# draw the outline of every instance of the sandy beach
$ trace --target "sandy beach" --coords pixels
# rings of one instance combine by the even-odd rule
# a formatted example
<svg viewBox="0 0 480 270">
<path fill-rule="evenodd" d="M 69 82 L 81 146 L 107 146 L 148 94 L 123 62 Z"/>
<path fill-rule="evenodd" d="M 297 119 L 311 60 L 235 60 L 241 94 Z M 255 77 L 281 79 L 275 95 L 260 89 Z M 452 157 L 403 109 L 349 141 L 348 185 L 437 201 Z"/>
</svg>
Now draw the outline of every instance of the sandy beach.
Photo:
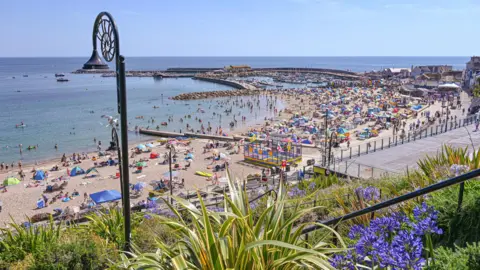
<svg viewBox="0 0 480 270">
<path fill-rule="evenodd" d="M 117 176 L 119 166 L 95 166 L 111 158 L 116 160 L 116 153 L 110 151 L 111 155 L 98 157 L 98 153 L 89 153 L 87 158 L 80 163 L 63 166 L 59 159 L 49 160 L 37 165 L 30 164 L 22 167 L 26 175 L 25 179 L 20 184 L 6 187 L 7 192 L 0 193 L 0 200 L 3 205 L 0 214 L 0 223 L 10 222 L 10 216 L 19 222 L 38 213 L 52 213 L 53 209 L 78 206 L 85 202 L 84 195 L 100 191 L 113 189 L 120 190 L 120 182 Z M 236 143 L 231 143 L 229 148 L 224 147 L 225 142 L 219 142 L 219 148 L 204 150 L 206 145 L 213 142 L 205 139 L 189 139 L 174 142 L 177 157 L 175 163 L 180 167 L 177 171 L 178 175 L 174 180 L 175 185 L 174 194 L 192 192 L 197 189 L 210 189 L 217 185 L 211 178 L 219 179 L 225 176 L 225 171 L 219 171 L 215 175 L 212 171 L 215 165 L 222 165 L 227 160 L 232 171 L 240 178 L 244 178 L 250 174 L 260 174 L 262 168 L 243 163 L 243 148 Z M 319 134 L 308 133 L 306 127 L 287 127 L 285 122 L 303 116 L 308 118 L 307 124 L 316 128 L 321 129 L 324 122 L 323 114 L 319 114 L 319 103 L 325 103 L 330 99 L 327 95 L 314 98 L 311 92 L 281 90 L 283 91 L 273 91 L 267 96 L 267 100 L 280 100 L 287 106 L 283 111 L 272 107 L 260 108 L 265 111 L 275 111 L 275 117 L 266 118 L 263 124 L 247 125 L 238 125 L 230 135 L 235 134 L 248 135 L 255 131 L 262 138 L 274 133 L 283 132 L 303 140 L 309 140 L 313 145 L 323 146 L 323 140 Z M 162 179 L 169 180 L 163 175 L 169 171 L 168 163 L 164 162 L 168 143 L 149 140 L 152 145 L 147 152 L 133 156 L 136 144 L 130 146 L 129 160 L 132 165 L 141 160 L 145 161 L 146 165 L 141 172 L 136 173 L 136 166 L 130 167 L 130 181 L 132 185 L 141 182 L 147 184 L 139 196 L 132 199 L 132 206 L 147 199 L 149 191 L 154 189 L 151 183 Z M 51 203 L 52 198 L 60 193 L 56 192 L 47 194 L 49 202 L 45 208 L 36 209 L 37 201 L 41 199 L 47 185 L 59 184 L 63 181 L 54 181 L 60 178 L 65 179 L 68 183 L 63 192 L 71 195 L 75 190 L 80 194 L 69 201 L 63 203 L 61 199 Z M 392 126 L 389 130 L 382 129 L 378 131 L 378 136 L 360 141 L 354 134 L 372 126 L 367 120 L 348 130 L 349 134 L 349 144 L 345 140 L 339 144 L 339 149 L 344 149 L 376 139 L 392 135 Z M 440 101 L 425 105 L 416 118 L 412 114 L 402 120 L 408 132 L 411 124 L 421 123 L 426 126 L 427 114 L 422 112 L 430 111 L 430 115 L 442 110 Z M 96 167 L 98 171 L 95 177 L 89 178 L 84 175 L 72 176 L 67 176 L 67 169 L 71 170 L 74 166 L 79 166 L 85 170 Z M 233 98 L 221 104 L 228 110 L 229 106 L 234 107 L 251 108 L 251 113 L 257 105 L 253 102 L 241 102 Z M 306 165 L 306 159 L 312 158 L 321 161 L 320 151 L 316 148 L 304 148 L 303 152 L 304 158 L 299 167 Z M 11 176 L 20 178 L 17 163 L 15 167 L 0 171 L 0 180 Z M 48 171 L 48 177 L 43 181 L 32 181 L 33 169 Z M 202 123 L 201 132 L 222 135 L 222 130 L 208 129 L 208 125 Z M 330 125 L 337 127 L 343 123 L 341 117 L 328 120 Z M 450 111 L 451 116 L 461 117 L 466 116 L 460 108 Z M 461 97 L 462 107 L 468 109 L 469 97 L 462 93 Z M 226 158 L 213 163 L 212 156 L 221 154 Z M 189 168 L 184 167 L 189 163 L 185 159 L 189 153 L 194 156 Z M 214 174 L 212 178 L 197 175 L 197 171 Z M 373 100 L 363 103 L 363 112 L 370 105 L 377 101 Z M 151 151 L 159 154 L 159 158 L 150 158 Z M 353 99 L 351 104 L 360 103 L 361 97 L 359 100 Z M 55 166 L 59 166 L 59 171 L 50 171 Z M 71 153 L 66 153 L 68 158 L 71 159 Z M 184 178 L 184 187 L 180 184 Z M 244 118 L 238 118 L 239 123 Z M 367 91 L 376 92 L 372 89 Z"/>
</svg>

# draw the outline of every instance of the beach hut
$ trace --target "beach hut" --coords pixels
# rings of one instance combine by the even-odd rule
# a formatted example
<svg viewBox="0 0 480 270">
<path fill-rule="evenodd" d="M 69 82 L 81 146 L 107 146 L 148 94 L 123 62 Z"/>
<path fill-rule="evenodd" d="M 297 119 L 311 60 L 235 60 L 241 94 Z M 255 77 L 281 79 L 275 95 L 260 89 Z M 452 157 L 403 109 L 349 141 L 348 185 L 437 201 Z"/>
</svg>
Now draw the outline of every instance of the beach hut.
<svg viewBox="0 0 480 270">
<path fill-rule="evenodd" d="M 78 166 L 74 167 L 70 172 L 70 176 L 74 176 L 82 174 L 86 173 L 85 172 L 83 169 Z"/>
<path fill-rule="evenodd" d="M 37 170 L 34 175 L 34 180 L 44 180 L 45 178 L 45 172 L 42 170 Z"/>
<path fill-rule="evenodd" d="M 9 177 L 5 179 L 3 183 L 4 186 L 9 186 L 16 185 L 20 183 L 20 180 L 14 177 Z"/>
<path fill-rule="evenodd" d="M 120 200 L 122 196 L 121 197 L 121 193 L 116 190 L 104 190 L 99 192 L 91 194 L 90 193 L 90 197 L 96 204 L 100 204 L 113 201 Z"/>
</svg>

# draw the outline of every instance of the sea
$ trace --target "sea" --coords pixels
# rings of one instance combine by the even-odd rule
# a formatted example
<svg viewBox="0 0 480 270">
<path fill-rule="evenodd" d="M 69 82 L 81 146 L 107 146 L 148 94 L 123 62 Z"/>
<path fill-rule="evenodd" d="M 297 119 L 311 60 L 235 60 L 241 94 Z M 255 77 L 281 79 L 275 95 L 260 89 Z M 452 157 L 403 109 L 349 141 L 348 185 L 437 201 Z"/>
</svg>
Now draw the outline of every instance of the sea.
<svg viewBox="0 0 480 270">
<path fill-rule="evenodd" d="M 70 58 L 0 58 L 0 162 L 11 163 L 20 160 L 26 163 L 30 163 L 58 157 L 65 153 L 94 151 L 97 147 L 93 140 L 102 141 L 104 146 L 108 145 L 111 135 L 111 129 L 102 115 L 117 116 L 116 107 L 117 102 L 115 78 L 107 78 L 92 74 L 82 75 L 69 73 L 82 67 L 89 57 L 74 57 Z M 185 123 L 178 120 L 190 114 L 191 126 L 198 129 L 201 124 L 194 119 L 201 118 L 204 124 L 211 122 L 213 126 L 221 126 L 227 132 L 233 132 L 227 126 L 232 120 L 234 114 L 226 115 L 222 112 L 228 108 L 227 98 L 210 100 L 175 101 L 168 98 L 182 93 L 218 90 L 232 90 L 227 86 L 185 78 L 156 80 L 152 78 L 133 78 L 127 78 L 128 118 L 130 131 L 135 125 L 155 127 L 169 118 L 174 119 L 165 126 L 161 126 L 160 130 L 179 131 L 185 127 Z M 391 67 L 409 67 L 419 65 L 451 65 L 456 69 L 464 69 L 469 57 L 126 57 L 126 70 L 164 70 L 168 68 L 196 67 L 220 68 L 230 65 L 248 65 L 252 67 L 288 67 L 331 68 L 359 72 L 375 70 Z M 246 108 L 235 108 L 234 113 L 239 120 L 240 115 L 248 117 L 245 125 L 253 125 L 272 115 L 270 111 L 256 108 L 251 111 Z M 143 141 L 151 138 L 129 131 L 129 139 L 131 143 Z M 69 80 L 68 82 L 57 82 L 54 73 L 64 73 Z M 261 108 L 266 107 L 266 99 L 258 99 Z M 29 146 L 39 145 L 36 150 L 25 150 Z M 26 125 L 23 129 L 15 127 L 22 122 Z M 277 106 L 280 110 L 283 105 L 279 100 Z M 147 121 L 155 119 L 153 124 Z M 243 98 L 245 103 L 250 98 Z M 20 143 L 23 150 L 20 154 Z"/>
</svg>

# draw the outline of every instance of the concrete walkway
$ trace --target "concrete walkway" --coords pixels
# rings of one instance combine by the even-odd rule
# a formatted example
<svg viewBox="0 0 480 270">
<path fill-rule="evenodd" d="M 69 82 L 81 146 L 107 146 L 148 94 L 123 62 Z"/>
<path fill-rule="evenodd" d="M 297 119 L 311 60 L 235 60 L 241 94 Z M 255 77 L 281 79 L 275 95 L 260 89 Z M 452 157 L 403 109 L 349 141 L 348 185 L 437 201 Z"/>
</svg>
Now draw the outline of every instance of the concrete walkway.
<svg viewBox="0 0 480 270">
<path fill-rule="evenodd" d="M 455 147 L 464 147 L 468 146 L 471 152 L 472 146 L 468 133 L 469 131 L 473 142 L 473 144 L 477 150 L 480 145 L 480 132 L 474 132 L 474 125 L 459 128 L 436 136 L 426 138 L 387 149 L 358 157 L 348 161 L 365 166 L 369 166 L 381 169 L 386 172 L 399 173 L 405 173 L 408 165 L 409 169 L 414 169 L 418 168 L 417 161 L 429 155 L 435 155 L 441 148 L 444 144 Z M 350 167 L 355 167 L 356 165 L 350 165 Z"/>
</svg>

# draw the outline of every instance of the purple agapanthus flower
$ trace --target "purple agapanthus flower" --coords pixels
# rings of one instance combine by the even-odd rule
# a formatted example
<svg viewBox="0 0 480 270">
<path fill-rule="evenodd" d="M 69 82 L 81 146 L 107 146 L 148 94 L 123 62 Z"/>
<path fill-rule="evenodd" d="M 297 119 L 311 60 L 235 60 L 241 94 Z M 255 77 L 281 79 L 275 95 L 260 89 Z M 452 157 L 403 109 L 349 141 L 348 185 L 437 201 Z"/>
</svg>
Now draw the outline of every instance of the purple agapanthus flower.
<svg viewBox="0 0 480 270">
<path fill-rule="evenodd" d="M 370 266 L 377 266 L 381 268 L 400 269 L 420 269 L 425 265 L 425 260 L 422 256 L 423 244 L 422 239 L 425 234 L 440 234 L 443 232 L 437 226 L 436 222 L 438 217 L 438 212 L 433 207 L 429 207 L 425 202 L 421 206 L 415 207 L 412 219 L 402 213 L 396 213 L 375 219 L 370 222 L 369 226 L 355 225 L 351 227 L 348 237 L 355 241 L 351 250 L 343 254 L 335 255 L 330 261 L 331 265 L 338 269 L 354 269 L 354 265 L 359 264 Z"/>
<path fill-rule="evenodd" d="M 315 182 L 311 182 L 308 187 L 309 190 L 314 190 L 316 187 L 316 183 Z"/>
<path fill-rule="evenodd" d="M 296 187 L 294 187 L 287 193 L 289 197 L 302 197 L 306 195 L 306 191 L 304 190 L 302 190 L 295 186 Z"/>
<path fill-rule="evenodd" d="M 365 188 L 364 188 L 361 186 L 357 188 L 356 187 L 355 191 L 357 194 L 363 198 L 363 200 L 367 201 L 376 201 L 380 199 L 380 190 L 377 188 L 373 186 L 369 186 Z"/>
</svg>

